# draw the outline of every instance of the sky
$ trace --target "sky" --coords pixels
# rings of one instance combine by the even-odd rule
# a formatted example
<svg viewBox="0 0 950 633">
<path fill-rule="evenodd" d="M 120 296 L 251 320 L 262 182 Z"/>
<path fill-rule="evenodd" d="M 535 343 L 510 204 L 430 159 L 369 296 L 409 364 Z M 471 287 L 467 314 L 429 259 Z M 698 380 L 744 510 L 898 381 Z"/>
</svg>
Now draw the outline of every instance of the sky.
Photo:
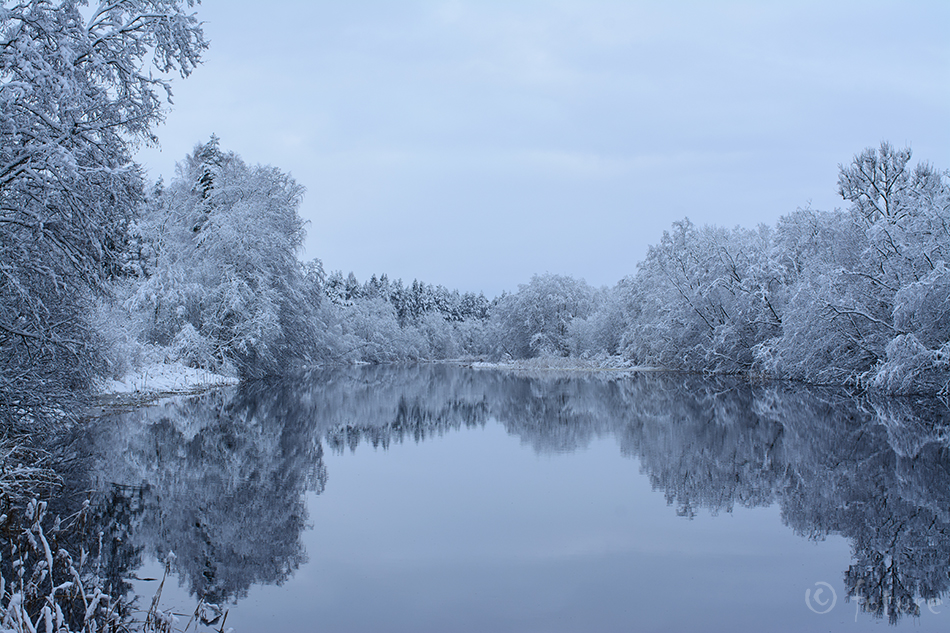
<svg viewBox="0 0 950 633">
<path fill-rule="evenodd" d="M 647 2 L 594 0 L 405 1 L 271 0 L 265 5 L 239 0 L 206 0 L 195 8 L 211 44 L 202 64 L 190 77 L 173 82 L 174 102 L 157 132 L 161 147 L 140 149 L 136 157 L 152 178 L 173 179 L 176 163 L 213 134 L 248 163 L 270 164 L 288 172 L 308 190 L 299 212 L 309 224 L 303 259 L 319 258 L 327 271 L 354 272 L 361 282 L 378 273 L 495 296 L 544 273 L 572 275 L 596 286 L 612 285 L 630 273 L 673 222 L 688 216 L 695 224 L 756 227 L 805 206 L 828 210 L 846 205 L 836 194 L 838 165 L 885 140 L 944 170 L 950 167 L 950 1 Z"/>
</svg>

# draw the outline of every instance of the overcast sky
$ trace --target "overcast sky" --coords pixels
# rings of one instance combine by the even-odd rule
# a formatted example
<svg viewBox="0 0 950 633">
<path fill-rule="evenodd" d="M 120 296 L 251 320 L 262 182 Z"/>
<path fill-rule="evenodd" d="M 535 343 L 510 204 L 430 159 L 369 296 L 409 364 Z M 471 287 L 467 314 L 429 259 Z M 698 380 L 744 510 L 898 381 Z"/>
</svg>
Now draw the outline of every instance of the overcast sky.
<svg viewBox="0 0 950 633">
<path fill-rule="evenodd" d="M 327 270 L 353 271 L 362 280 L 379 272 L 494 295 L 527 282 L 534 273 L 570 274 L 596 285 L 611 285 L 630 273 L 672 222 L 687 216 L 695 223 L 753 226 L 807 205 L 827 210 L 844 204 L 836 195 L 837 165 L 884 139 L 945 170 L 950 164 L 950 2 L 806 2 L 449 1 L 445 2 L 307 0 L 258 2 L 207 0 L 196 8 L 212 46 L 192 77 L 174 82 L 174 105 L 160 130 L 161 149 L 142 149 L 137 157 L 154 177 L 173 178 L 175 163 L 213 133 L 248 162 L 274 165 L 292 174 L 308 191 L 300 212 L 309 223 L 304 259 L 321 258 Z"/>
</svg>

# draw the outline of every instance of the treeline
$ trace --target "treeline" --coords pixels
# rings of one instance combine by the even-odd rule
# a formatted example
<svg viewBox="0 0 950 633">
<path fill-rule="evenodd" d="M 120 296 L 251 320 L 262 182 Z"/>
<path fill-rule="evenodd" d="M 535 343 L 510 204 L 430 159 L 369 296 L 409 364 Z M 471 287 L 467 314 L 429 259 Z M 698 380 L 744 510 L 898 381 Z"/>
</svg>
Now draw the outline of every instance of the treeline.
<svg viewBox="0 0 950 633">
<path fill-rule="evenodd" d="M 380 299 L 392 305 L 401 326 L 417 323 L 430 312 L 437 312 L 447 320 L 459 322 L 471 319 L 485 319 L 489 316 L 490 303 L 483 293 L 461 293 L 457 290 L 450 290 L 440 285 L 435 286 L 416 280 L 405 286 L 400 278 L 392 283 L 386 274 L 374 275 L 362 285 L 351 271 L 345 279 L 341 271 L 335 271 L 327 277 L 324 284 L 326 296 L 334 303 L 341 306 L 348 306 L 361 299 Z"/>
<path fill-rule="evenodd" d="M 676 223 L 648 253 L 636 274 L 621 281 L 589 322 L 576 326 L 580 354 L 617 353 L 637 363 L 680 369 L 730 373 L 749 373 L 821 383 L 851 384 L 892 393 L 947 393 L 950 377 L 950 196 L 946 174 L 925 163 L 910 168 L 911 152 L 882 143 L 878 149 L 867 149 L 839 170 L 838 192 L 850 205 L 846 210 L 824 211 L 801 209 L 780 218 L 775 227 L 740 228 L 696 227 L 687 220 Z M 584 335 L 596 341 L 584 346 Z"/>
<path fill-rule="evenodd" d="M 287 175 L 272 167 L 248 166 L 236 153 L 223 151 L 214 135 L 179 163 L 176 176 L 169 185 L 160 182 L 151 187 L 123 239 L 126 246 L 108 297 L 95 302 L 93 327 L 103 342 L 108 372 L 117 377 L 155 362 L 168 361 L 254 378 L 290 373 L 300 367 L 333 363 L 366 363 L 458 359 L 498 360 L 591 352 L 600 345 L 606 353 L 617 354 L 616 343 L 604 343 L 596 330 L 601 308 L 613 301 L 609 290 L 594 290 L 582 281 L 555 275 L 536 276 L 516 293 L 489 300 L 482 293 L 460 292 L 414 279 L 409 285 L 380 273 L 364 281 L 338 271 L 327 274 L 318 258 L 304 264 L 296 258 L 304 236 L 304 225 L 297 212 L 304 190 Z M 589 324 L 583 332 L 577 329 L 580 322 Z"/>
<path fill-rule="evenodd" d="M 946 173 L 926 163 L 910 166 L 911 152 L 885 144 L 864 151 L 839 169 L 838 192 L 849 205 L 846 210 L 822 211 L 805 208 L 781 217 L 774 227 L 762 225 L 753 229 L 694 225 L 687 219 L 674 223 L 638 266 L 638 270 L 611 288 L 594 289 L 581 280 L 553 274 L 536 275 L 516 292 L 487 301 L 414 282 L 408 289 L 377 276 L 362 285 L 351 275 L 333 274 L 325 281 L 324 294 L 344 313 L 363 324 L 347 332 L 378 347 L 373 320 L 405 337 L 427 322 L 430 347 L 391 345 L 386 359 L 467 356 L 495 360 L 555 356 L 682 370 L 785 378 L 824 384 L 845 384 L 891 393 L 947 393 L 950 383 L 950 193 Z M 438 330 L 441 343 L 433 347 L 432 329 Z M 361 360 L 384 360 L 370 353 Z"/>
<path fill-rule="evenodd" d="M 454 359 L 507 360 L 541 357 L 573 357 L 605 363 L 794 379 L 813 383 L 846 384 L 892 393 L 946 393 L 950 374 L 950 198 L 946 174 L 925 163 L 910 167 L 910 150 L 896 150 L 887 144 L 865 151 L 839 170 L 839 194 L 851 204 L 847 210 L 821 211 L 803 208 L 780 218 L 775 227 L 697 227 L 687 219 L 674 223 L 632 274 L 612 288 L 597 289 L 569 276 L 544 274 L 493 300 L 415 280 L 408 285 L 382 274 L 361 282 L 353 273 L 325 273 L 319 259 L 302 265 L 296 258 L 304 229 L 296 210 L 303 190 L 286 175 L 271 167 L 249 167 L 235 154 L 222 152 L 214 137 L 179 164 L 178 177 L 168 186 L 156 185 L 131 229 L 122 270 L 125 277 L 121 315 L 110 313 L 103 323 L 120 323 L 122 315 L 131 320 L 119 330 L 135 333 L 129 349 L 152 350 L 189 364 L 251 377 L 278 374 L 303 365 L 343 362 L 387 362 Z M 123 371 L 122 359 L 136 356 L 127 349 L 116 355 L 115 371 Z"/>
</svg>

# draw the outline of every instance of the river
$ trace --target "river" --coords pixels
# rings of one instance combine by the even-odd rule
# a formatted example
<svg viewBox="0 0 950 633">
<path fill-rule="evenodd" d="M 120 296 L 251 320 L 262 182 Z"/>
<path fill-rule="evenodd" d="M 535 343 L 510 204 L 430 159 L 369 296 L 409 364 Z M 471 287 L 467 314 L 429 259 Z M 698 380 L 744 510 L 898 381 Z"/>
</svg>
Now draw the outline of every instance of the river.
<svg viewBox="0 0 950 633">
<path fill-rule="evenodd" d="M 68 441 L 75 458 L 60 511 L 89 498 L 110 590 L 147 607 L 167 561 L 170 574 L 161 604 L 186 624 L 197 598 L 220 605 L 235 632 L 296 631 L 864 631 L 870 628 L 935 632 L 950 629 L 950 413 L 941 401 L 859 398 L 840 390 L 706 378 L 681 374 L 545 373 L 530 375 L 446 365 L 329 368 L 277 384 L 246 384 L 93 420 Z"/>
</svg>

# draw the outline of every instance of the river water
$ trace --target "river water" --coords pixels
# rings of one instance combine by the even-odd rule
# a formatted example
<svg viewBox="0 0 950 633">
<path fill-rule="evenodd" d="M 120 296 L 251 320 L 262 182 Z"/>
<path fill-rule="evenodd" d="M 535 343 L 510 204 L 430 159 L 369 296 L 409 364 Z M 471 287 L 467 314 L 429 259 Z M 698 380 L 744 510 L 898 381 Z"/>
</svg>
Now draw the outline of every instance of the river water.
<svg viewBox="0 0 950 633">
<path fill-rule="evenodd" d="M 949 630 L 950 617 L 950 413 L 940 401 L 855 398 L 842 391 L 771 383 L 753 384 L 674 374 L 516 374 L 445 365 L 326 369 L 280 384 L 249 384 L 94 420 L 70 444 L 78 459 L 63 506 L 90 498 L 102 540 L 103 559 L 112 590 L 149 604 L 166 560 L 171 573 L 162 593 L 162 608 L 180 614 L 182 628 L 198 597 L 221 606 L 236 633 L 275 631 L 784 631 Z"/>
</svg>

